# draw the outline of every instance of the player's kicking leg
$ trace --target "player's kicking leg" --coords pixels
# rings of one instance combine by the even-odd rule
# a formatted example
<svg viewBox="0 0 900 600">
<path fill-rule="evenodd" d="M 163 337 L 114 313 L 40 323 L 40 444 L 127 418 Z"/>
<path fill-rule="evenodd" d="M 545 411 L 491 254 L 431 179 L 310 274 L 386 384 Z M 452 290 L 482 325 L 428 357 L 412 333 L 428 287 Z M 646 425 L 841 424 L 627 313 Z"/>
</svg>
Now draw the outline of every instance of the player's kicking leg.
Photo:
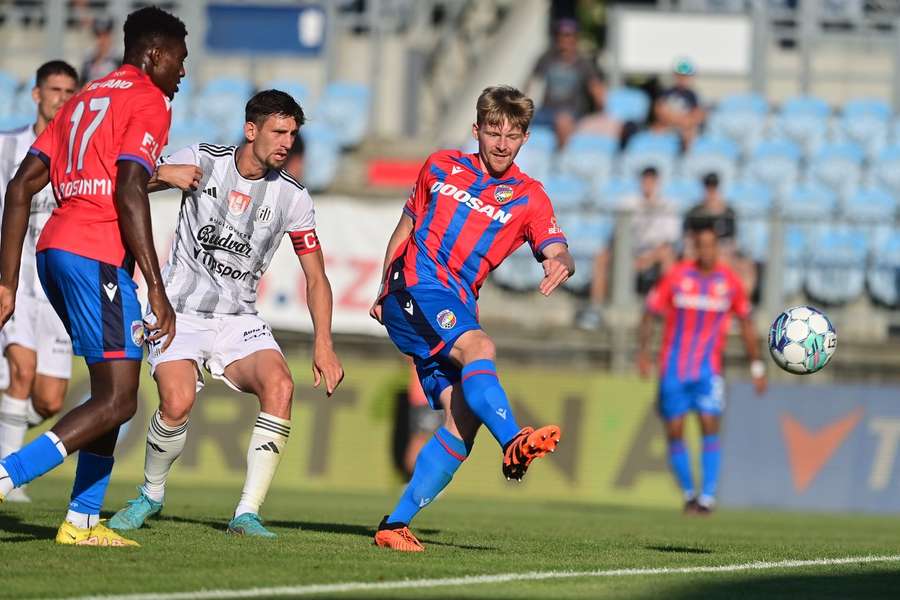
<svg viewBox="0 0 900 600">
<path fill-rule="evenodd" d="M 271 348 L 257 351 L 250 355 L 230 363 L 224 370 L 224 377 L 235 388 L 257 396 L 260 404 L 260 411 L 251 434 L 247 456 L 247 473 L 240 499 L 228 528 L 228 533 L 260 537 L 275 537 L 275 535 L 263 526 L 259 513 L 279 464 L 289 437 L 291 425 L 291 408 L 293 393 L 293 383 L 290 371 L 279 349 Z M 273 345 L 274 340 L 269 333 L 263 340 L 271 338 Z"/>
<path fill-rule="evenodd" d="M 560 428 L 555 425 L 544 426 L 536 430 L 530 427 L 519 428 L 505 392 L 499 380 L 495 363 L 495 344 L 480 328 L 463 333 L 454 343 L 448 355 L 462 365 L 461 385 L 465 399 L 472 410 L 487 427 L 503 449 L 504 455 L 501 472 L 509 479 L 521 481 L 533 460 L 554 451 L 560 440 Z"/>
<path fill-rule="evenodd" d="M 437 377 L 433 372 L 425 376 L 424 387 L 428 386 L 429 401 L 434 407 L 435 399 L 429 392 L 435 390 L 439 404 L 444 410 L 444 423 L 420 450 L 410 482 L 391 514 L 384 517 L 375 535 L 375 545 L 400 551 L 413 552 L 423 551 L 424 547 L 409 529 L 410 522 L 417 513 L 432 502 L 451 481 L 456 471 L 467 457 L 473 445 L 476 434 L 481 422 L 465 401 L 459 382 L 453 385 L 438 371 Z"/>
</svg>

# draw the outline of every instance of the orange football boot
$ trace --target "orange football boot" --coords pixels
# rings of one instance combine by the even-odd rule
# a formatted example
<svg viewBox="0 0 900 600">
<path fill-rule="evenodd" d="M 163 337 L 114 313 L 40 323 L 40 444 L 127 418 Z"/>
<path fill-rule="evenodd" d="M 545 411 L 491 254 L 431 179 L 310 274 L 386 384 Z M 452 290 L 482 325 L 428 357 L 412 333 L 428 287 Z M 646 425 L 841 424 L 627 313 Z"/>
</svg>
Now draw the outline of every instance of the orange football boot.
<svg viewBox="0 0 900 600">
<path fill-rule="evenodd" d="M 388 523 L 386 514 L 379 526 L 374 538 L 375 544 L 380 547 L 387 548 L 403 552 L 422 552 L 426 549 L 412 533 L 406 524 L 402 523 Z"/>
<path fill-rule="evenodd" d="M 548 453 L 554 452 L 561 438 L 561 429 L 555 425 L 548 425 L 535 430 L 530 427 L 523 427 L 505 447 L 502 469 L 503 474 L 509 479 L 521 481 L 533 459 L 545 456 Z"/>
</svg>

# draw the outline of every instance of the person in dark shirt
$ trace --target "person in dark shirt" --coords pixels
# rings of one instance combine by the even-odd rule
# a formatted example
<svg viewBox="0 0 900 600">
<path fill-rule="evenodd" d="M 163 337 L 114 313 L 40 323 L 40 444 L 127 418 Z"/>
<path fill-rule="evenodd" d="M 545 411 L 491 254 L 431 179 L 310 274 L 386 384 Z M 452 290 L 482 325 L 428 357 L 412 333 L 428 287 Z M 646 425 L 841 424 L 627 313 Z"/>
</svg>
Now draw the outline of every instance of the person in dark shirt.
<svg viewBox="0 0 900 600">
<path fill-rule="evenodd" d="M 700 202 L 689 210 L 685 217 L 683 227 L 685 234 L 684 257 L 690 259 L 694 257 L 693 237 L 688 232 L 711 228 L 718 236 L 721 258 L 731 266 L 739 276 L 749 294 L 753 295 L 758 281 L 758 269 L 753 260 L 741 254 L 737 247 L 737 217 L 733 208 L 729 206 L 725 197 L 721 192 L 719 176 L 715 173 L 708 173 L 702 179 L 704 194 Z"/>
<path fill-rule="evenodd" d="M 681 136 L 685 149 L 689 148 L 691 144 L 698 134 L 706 115 L 699 98 L 694 88 L 694 76 L 696 71 L 692 62 L 687 59 L 682 59 L 676 62 L 674 73 L 674 85 L 662 92 L 656 100 L 656 113 L 661 122 L 668 127 L 676 130 Z"/>
<path fill-rule="evenodd" d="M 554 127 L 559 145 L 562 148 L 575 129 L 579 119 L 592 112 L 603 109 L 606 91 L 603 75 L 588 58 L 579 53 L 577 42 L 578 25 L 573 19 L 561 19 L 556 23 L 554 46 L 539 59 L 534 69 L 532 79 L 542 81 L 544 88 L 543 101 L 531 125 L 545 125 Z"/>
</svg>

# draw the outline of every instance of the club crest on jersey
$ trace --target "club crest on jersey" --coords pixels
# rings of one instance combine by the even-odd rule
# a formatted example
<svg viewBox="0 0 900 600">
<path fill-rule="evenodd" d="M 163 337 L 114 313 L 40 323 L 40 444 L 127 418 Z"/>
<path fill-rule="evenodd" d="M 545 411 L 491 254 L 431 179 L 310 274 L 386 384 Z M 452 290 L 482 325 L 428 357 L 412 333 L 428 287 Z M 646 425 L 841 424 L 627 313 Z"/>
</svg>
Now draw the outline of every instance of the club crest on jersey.
<svg viewBox="0 0 900 600">
<path fill-rule="evenodd" d="M 228 210 L 231 215 L 236 216 L 241 216 L 246 211 L 252 200 L 251 196 L 234 190 L 229 192 L 228 199 Z"/>
<path fill-rule="evenodd" d="M 143 345 L 145 333 L 143 324 L 141 320 L 136 320 L 131 322 L 131 338 L 135 346 L 139 347 Z"/>
<path fill-rule="evenodd" d="M 446 330 L 452 329 L 456 325 L 457 321 L 456 315 L 450 309 L 446 309 L 437 314 L 436 320 L 440 327 Z"/>
<path fill-rule="evenodd" d="M 502 204 L 506 203 L 512 198 L 514 191 L 512 187 L 507 185 L 498 185 L 494 191 L 494 198 L 497 203 Z"/>
<path fill-rule="evenodd" d="M 270 222 L 273 218 L 274 212 L 270 206 L 264 205 L 257 209 L 255 217 L 255 222 L 262 224 L 266 224 Z"/>
</svg>

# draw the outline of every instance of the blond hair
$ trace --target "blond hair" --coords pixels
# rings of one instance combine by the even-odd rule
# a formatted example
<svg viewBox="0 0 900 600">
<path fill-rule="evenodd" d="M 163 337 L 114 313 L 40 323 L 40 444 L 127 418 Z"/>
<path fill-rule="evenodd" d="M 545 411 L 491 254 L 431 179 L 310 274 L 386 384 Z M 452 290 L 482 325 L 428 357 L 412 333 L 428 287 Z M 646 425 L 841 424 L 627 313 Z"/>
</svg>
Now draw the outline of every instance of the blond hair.
<svg viewBox="0 0 900 600">
<path fill-rule="evenodd" d="M 479 127 L 486 125 L 501 126 L 504 121 L 508 121 L 509 125 L 514 128 L 519 127 L 523 133 L 527 131 L 534 112 L 534 102 L 515 87 L 504 85 L 492 86 L 484 89 L 477 100 L 476 109 L 477 118 L 476 122 Z"/>
</svg>

